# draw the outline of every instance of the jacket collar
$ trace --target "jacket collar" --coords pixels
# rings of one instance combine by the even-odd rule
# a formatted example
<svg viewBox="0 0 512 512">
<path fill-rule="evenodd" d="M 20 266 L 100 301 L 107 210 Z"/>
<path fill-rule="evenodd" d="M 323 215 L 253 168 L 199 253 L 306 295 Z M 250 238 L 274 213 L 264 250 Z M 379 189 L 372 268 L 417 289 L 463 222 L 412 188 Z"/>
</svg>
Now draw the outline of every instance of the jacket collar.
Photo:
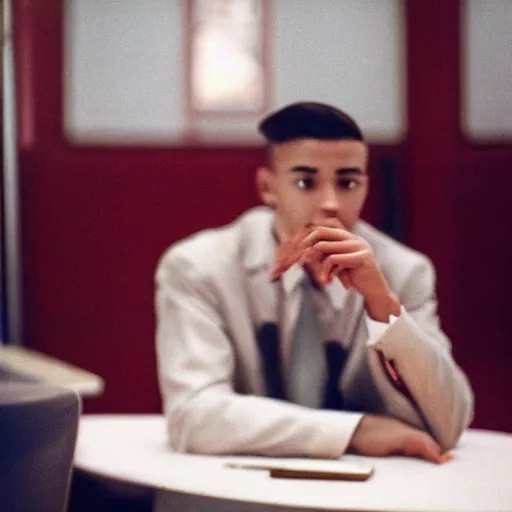
<svg viewBox="0 0 512 512">
<path fill-rule="evenodd" d="M 241 255 L 242 263 L 247 272 L 251 274 L 264 270 L 269 271 L 277 245 L 272 232 L 272 226 L 274 218 L 274 213 L 269 207 L 257 207 L 250 210 L 243 215 L 240 220 L 241 240 Z"/>
</svg>

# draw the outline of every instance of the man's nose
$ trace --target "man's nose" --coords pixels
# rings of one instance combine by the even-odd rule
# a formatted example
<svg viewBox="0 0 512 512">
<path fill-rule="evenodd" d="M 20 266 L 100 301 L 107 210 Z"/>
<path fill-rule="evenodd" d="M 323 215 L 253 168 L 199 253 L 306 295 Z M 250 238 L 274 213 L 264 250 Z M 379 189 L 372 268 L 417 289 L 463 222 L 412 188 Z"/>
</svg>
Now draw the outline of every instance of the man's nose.
<svg viewBox="0 0 512 512">
<path fill-rule="evenodd" d="M 339 207 L 335 189 L 331 186 L 325 186 L 321 192 L 320 202 L 319 206 L 321 210 L 327 213 L 337 213 Z"/>
</svg>

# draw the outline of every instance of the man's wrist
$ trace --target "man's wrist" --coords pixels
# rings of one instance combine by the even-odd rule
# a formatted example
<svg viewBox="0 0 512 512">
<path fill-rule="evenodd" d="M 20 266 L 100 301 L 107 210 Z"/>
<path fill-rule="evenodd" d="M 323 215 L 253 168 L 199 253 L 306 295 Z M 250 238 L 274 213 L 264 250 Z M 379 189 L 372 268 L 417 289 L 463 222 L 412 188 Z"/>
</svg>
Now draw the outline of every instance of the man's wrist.
<svg viewBox="0 0 512 512">
<path fill-rule="evenodd" d="M 390 317 L 392 315 L 397 317 L 400 316 L 401 310 L 401 305 L 399 299 L 393 292 L 389 291 L 386 295 L 369 299 L 365 297 L 365 308 L 368 314 L 373 320 L 386 323 L 389 323 Z"/>
</svg>

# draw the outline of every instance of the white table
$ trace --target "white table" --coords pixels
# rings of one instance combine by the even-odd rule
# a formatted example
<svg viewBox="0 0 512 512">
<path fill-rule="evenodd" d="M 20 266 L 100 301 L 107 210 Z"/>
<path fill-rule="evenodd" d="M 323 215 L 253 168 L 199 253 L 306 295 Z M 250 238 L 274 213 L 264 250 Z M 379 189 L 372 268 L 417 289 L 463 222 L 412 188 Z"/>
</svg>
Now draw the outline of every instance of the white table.
<svg viewBox="0 0 512 512">
<path fill-rule="evenodd" d="M 191 455 L 173 453 L 168 446 L 164 418 L 158 415 L 88 415 L 81 418 L 75 458 L 75 468 L 100 477 L 157 489 L 155 508 L 159 510 L 200 511 L 225 510 L 241 512 L 248 511 L 317 510 L 382 511 L 460 511 L 512 511 L 512 435 L 480 430 L 471 430 L 464 434 L 456 450 L 454 460 L 439 466 L 419 460 L 398 457 L 365 459 L 375 462 L 375 473 L 365 482 L 291 480 L 270 478 L 266 471 L 234 469 L 224 467 L 226 460 L 234 458 Z"/>
<path fill-rule="evenodd" d="M 0 344 L 0 368 L 19 376 L 40 381 L 52 385 L 72 389 L 82 396 L 96 396 L 102 393 L 104 386 L 103 379 L 96 375 L 87 371 L 65 362 L 33 350 L 28 349 L 24 347 Z"/>
</svg>

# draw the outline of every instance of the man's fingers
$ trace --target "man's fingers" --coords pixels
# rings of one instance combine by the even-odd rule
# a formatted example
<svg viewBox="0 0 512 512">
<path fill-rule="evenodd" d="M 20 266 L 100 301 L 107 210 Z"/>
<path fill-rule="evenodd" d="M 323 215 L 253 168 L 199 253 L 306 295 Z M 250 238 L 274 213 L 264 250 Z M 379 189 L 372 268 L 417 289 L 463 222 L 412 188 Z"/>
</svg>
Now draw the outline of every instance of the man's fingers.
<svg viewBox="0 0 512 512">
<path fill-rule="evenodd" d="M 308 227 L 296 233 L 293 237 L 281 239 L 276 251 L 275 260 L 274 265 L 270 272 L 270 279 L 273 281 L 280 277 L 280 275 L 293 265 L 299 261 L 304 251 L 303 241 L 312 230 Z"/>
<path fill-rule="evenodd" d="M 302 264 L 304 270 L 309 276 L 313 283 L 318 286 L 322 286 L 325 284 L 324 277 L 322 273 L 321 262 L 313 260 L 309 262 L 307 261 Z"/>
<path fill-rule="evenodd" d="M 434 463 L 439 463 L 441 455 L 439 446 L 434 443 L 426 442 L 423 446 L 422 451 L 418 454 L 427 460 Z"/>
<path fill-rule="evenodd" d="M 282 267 L 277 267 L 277 266 L 272 268 L 269 275 L 270 281 L 275 281 L 285 272 L 286 268 Z"/>
<path fill-rule="evenodd" d="M 270 269 L 270 280 L 273 281 L 277 280 L 283 273 L 295 263 L 295 261 L 291 259 L 279 259 L 278 261 L 274 262 L 274 266 Z"/>
<path fill-rule="evenodd" d="M 330 275 L 333 268 L 337 267 L 340 271 L 346 269 L 358 268 L 364 264 L 367 257 L 368 257 L 367 250 L 362 250 L 348 254 L 337 254 L 331 255 L 324 259 L 323 263 L 322 263 L 324 275 Z"/>
<path fill-rule="evenodd" d="M 360 251 L 368 248 L 363 241 L 355 239 L 346 239 L 348 240 L 328 241 L 321 241 L 317 243 L 308 250 L 315 249 L 324 255 L 337 254 L 346 254 Z"/>
<path fill-rule="evenodd" d="M 363 264 L 370 250 L 362 240 L 352 233 L 340 227 L 340 222 L 333 218 L 332 223 L 333 227 L 328 226 L 310 227 L 306 228 L 291 238 L 281 243 L 278 248 L 274 265 L 270 272 L 270 279 L 273 281 L 277 279 L 296 262 L 304 266 L 307 265 L 314 270 L 314 275 L 318 284 L 322 285 L 328 283 L 344 269 L 355 268 Z M 346 279 L 346 286 L 350 286 Z"/>
<path fill-rule="evenodd" d="M 441 454 L 439 458 L 439 463 L 443 464 L 453 459 L 455 454 L 447 452 L 449 453 L 447 453 Z"/>
<path fill-rule="evenodd" d="M 442 463 L 442 458 L 440 446 L 429 436 L 423 433 L 418 433 L 418 434 L 406 440 L 404 444 L 404 455 L 412 457 L 415 457 L 424 459 L 434 463 Z"/>
<path fill-rule="evenodd" d="M 321 285 L 332 281 L 333 277 L 340 274 L 344 270 L 359 267 L 362 263 L 362 255 L 356 251 L 356 253 L 331 255 L 323 259 L 319 273 Z"/>
<path fill-rule="evenodd" d="M 338 275 L 338 276 L 342 283 L 344 287 L 348 290 L 352 288 L 352 283 L 348 273 L 344 271 L 341 271 Z M 339 268 L 335 267 L 334 271 L 339 272 Z"/>
<path fill-rule="evenodd" d="M 277 249 L 274 265 L 270 272 L 270 279 L 274 281 L 294 264 L 298 262 L 303 265 L 308 263 L 312 266 L 318 267 L 326 254 L 347 253 L 356 253 L 364 247 L 364 243 L 356 236 L 344 228 L 338 219 L 327 219 L 322 226 L 307 226 L 292 237 L 287 239 L 282 239 Z M 324 269 L 317 272 L 319 282 L 325 283 L 331 281 L 334 276 L 331 264 L 330 271 Z"/>
<path fill-rule="evenodd" d="M 340 270 L 359 267 L 365 263 L 367 258 L 371 256 L 367 248 L 363 248 L 354 252 L 342 253 L 326 254 L 319 250 L 316 245 L 304 251 L 304 252 L 299 259 L 300 264 L 315 262 L 321 262 L 326 273 L 330 272 L 334 266 L 338 266 Z"/>
<path fill-rule="evenodd" d="M 301 244 L 303 247 L 305 249 L 312 246 L 321 241 L 335 241 L 357 239 L 358 237 L 352 233 L 346 230 L 338 228 L 334 228 L 322 226 L 323 227 L 317 227 L 307 236 L 302 240 Z"/>
</svg>

